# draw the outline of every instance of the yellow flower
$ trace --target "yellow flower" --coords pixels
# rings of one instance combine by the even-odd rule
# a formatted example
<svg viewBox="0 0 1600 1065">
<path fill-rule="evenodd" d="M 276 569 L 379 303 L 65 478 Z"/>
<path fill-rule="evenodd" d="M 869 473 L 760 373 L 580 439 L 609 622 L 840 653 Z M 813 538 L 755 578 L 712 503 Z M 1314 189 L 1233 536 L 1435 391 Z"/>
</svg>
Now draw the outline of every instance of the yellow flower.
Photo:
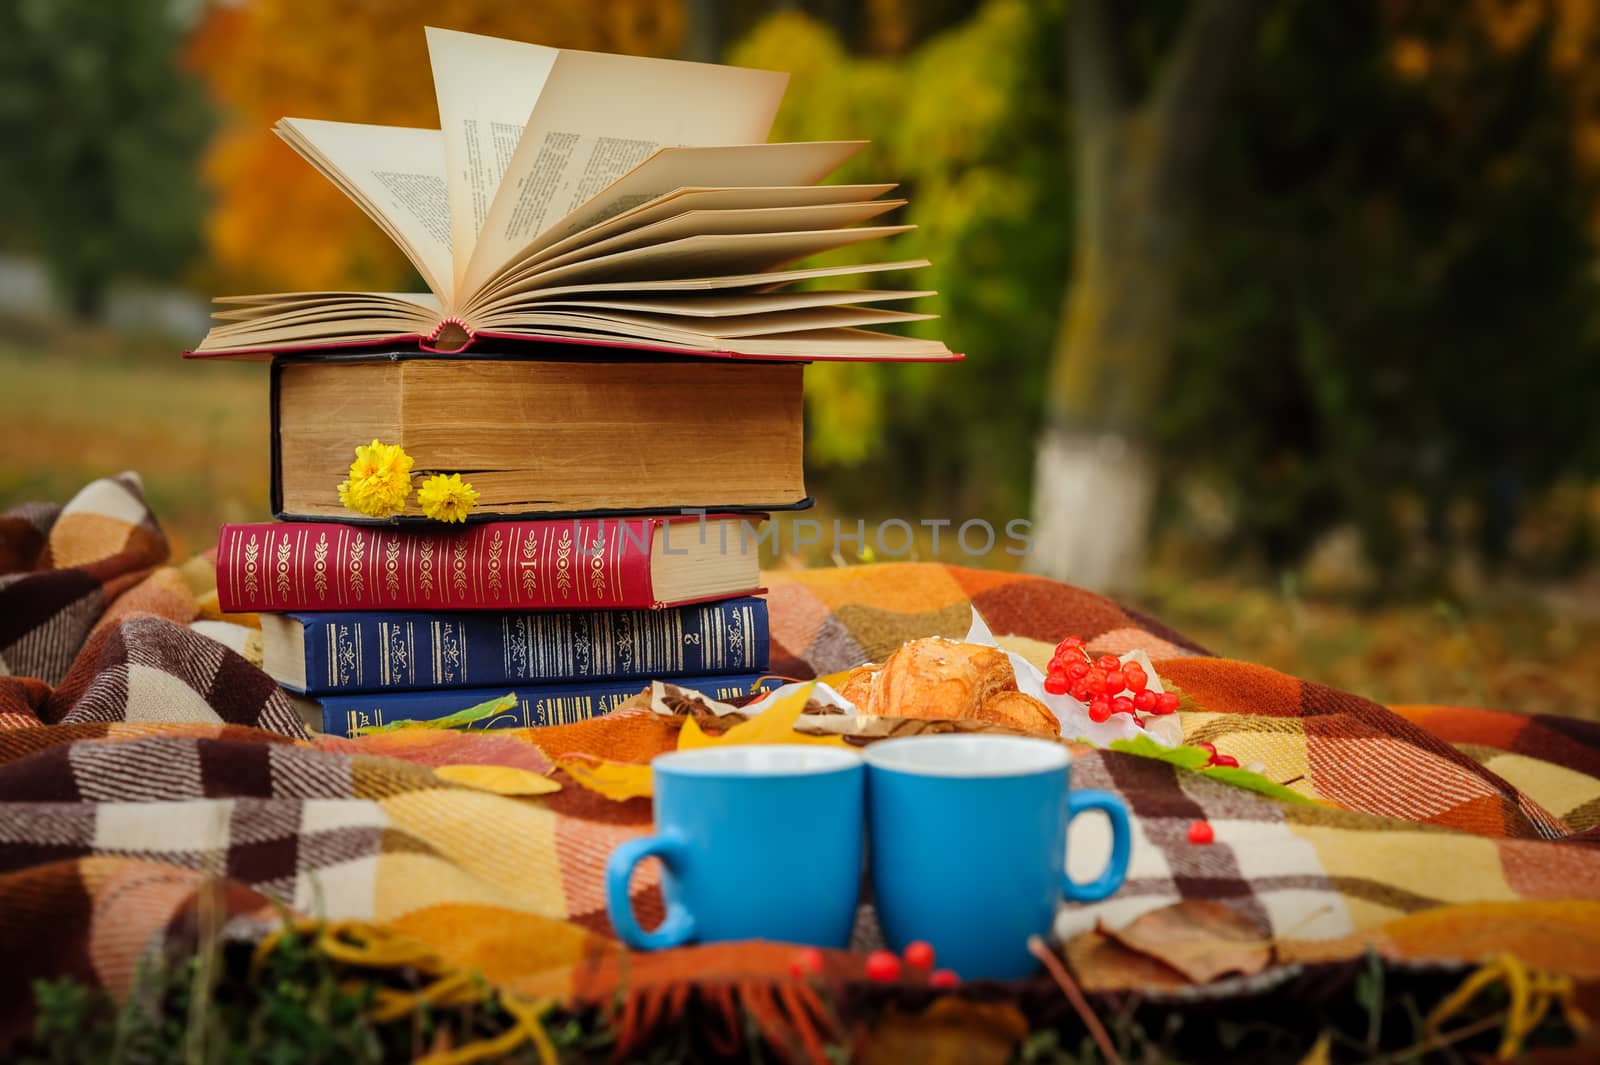
<svg viewBox="0 0 1600 1065">
<path fill-rule="evenodd" d="M 436 474 L 426 479 L 418 490 L 418 501 L 427 517 L 446 522 L 463 522 L 477 502 L 478 494 L 469 483 L 463 483 L 459 474 L 444 475 Z"/>
<path fill-rule="evenodd" d="M 351 467 L 352 478 L 371 476 L 387 468 L 399 468 L 408 474 L 413 466 L 413 459 L 398 445 L 385 445 L 375 438 L 370 445 L 355 448 L 356 460 Z"/>
<path fill-rule="evenodd" d="M 356 459 L 349 468 L 349 478 L 337 487 L 342 506 L 365 515 L 382 518 L 401 513 L 411 492 L 410 472 L 414 461 L 399 445 L 385 445 L 374 439 L 370 445 L 355 448 Z"/>
</svg>

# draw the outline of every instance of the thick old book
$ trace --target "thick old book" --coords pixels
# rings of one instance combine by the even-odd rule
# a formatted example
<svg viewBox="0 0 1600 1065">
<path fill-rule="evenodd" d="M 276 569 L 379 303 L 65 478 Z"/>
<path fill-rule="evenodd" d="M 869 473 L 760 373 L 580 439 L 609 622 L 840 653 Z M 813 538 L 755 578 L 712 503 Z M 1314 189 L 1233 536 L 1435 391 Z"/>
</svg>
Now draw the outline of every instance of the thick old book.
<svg viewBox="0 0 1600 1065">
<path fill-rule="evenodd" d="M 347 476 L 354 447 L 376 438 L 401 446 L 415 461 L 416 474 L 461 472 L 480 494 L 471 520 L 565 514 L 786 509 L 809 505 L 803 474 L 803 366 L 778 363 L 736 365 L 723 361 L 672 357 L 645 367 L 627 357 L 568 359 L 403 356 L 391 353 L 380 357 L 278 360 L 272 372 L 272 510 L 288 520 L 365 521 L 341 505 L 336 486 Z M 410 496 L 399 521 L 423 522 L 417 495 Z"/>
<path fill-rule="evenodd" d="M 648 682 L 637 679 L 595 681 L 558 685 L 417 691 L 300 697 L 302 715 L 316 721 L 311 706 L 319 707 L 323 733 L 350 736 L 363 729 L 409 720 L 418 721 L 437 720 L 509 694 L 517 700 L 515 708 L 471 724 L 471 729 L 524 728 L 577 723 L 609 712 L 649 686 Z M 782 681 L 755 673 L 675 678 L 671 683 L 725 701 L 776 687 Z"/>
<path fill-rule="evenodd" d="M 315 523 L 261 523 L 223 526 L 220 534 L 217 561 L 219 606 L 226 612 L 419 610 L 482 610 L 505 611 L 665 607 L 751 594 L 761 590 L 755 520 L 747 517 L 682 515 L 627 519 L 590 519 L 486 523 L 451 532 Z"/>
<path fill-rule="evenodd" d="M 274 132 L 377 223 L 415 265 L 430 293 L 305 292 L 219 299 L 213 328 L 190 355 L 248 357 L 301 349 L 404 343 L 436 351 L 459 351 L 479 339 L 527 338 L 752 358 L 801 359 L 939 360 L 956 358 L 943 343 L 877 331 L 930 317 L 881 305 L 932 293 L 888 290 L 793 290 L 790 282 L 904 271 L 928 265 L 924 259 L 801 267 L 811 256 L 913 229 L 880 221 L 905 200 L 885 198 L 893 184 L 822 185 L 864 142 L 765 143 L 788 78 L 785 73 L 558 49 L 430 28 L 426 32 L 442 129 L 415 129 L 284 117 Z"/>
<path fill-rule="evenodd" d="M 766 602 L 762 598 L 743 597 L 719 602 L 653 611 L 556 611 L 537 613 L 309 613 L 261 615 L 265 671 L 288 690 L 315 695 L 408 690 L 514 686 L 594 679 L 646 679 L 761 671 L 768 667 L 769 646 Z"/>
</svg>

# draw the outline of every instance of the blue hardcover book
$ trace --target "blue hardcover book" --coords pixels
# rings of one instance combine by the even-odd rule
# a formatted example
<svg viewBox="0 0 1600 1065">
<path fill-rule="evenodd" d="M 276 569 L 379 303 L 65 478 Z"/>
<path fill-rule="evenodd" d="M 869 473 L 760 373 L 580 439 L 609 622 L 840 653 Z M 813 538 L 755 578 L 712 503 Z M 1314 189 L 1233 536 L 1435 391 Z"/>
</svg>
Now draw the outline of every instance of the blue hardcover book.
<svg viewBox="0 0 1600 1065">
<path fill-rule="evenodd" d="M 472 729 L 538 727 L 579 722 L 609 712 L 648 686 L 648 681 L 636 680 L 614 680 L 560 685 L 374 693 L 328 696 L 316 700 L 320 705 L 324 733 L 349 736 L 361 729 L 402 720 L 436 720 L 508 694 L 517 700 L 515 708 L 470 725 Z M 781 681 L 755 673 L 675 678 L 670 682 L 723 701 L 776 687 Z"/>
<path fill-rule="evenodd" d="M 306 613 L 261 615 L 264 669 L 286 688 L 309 695 L 528 685 L 593 679 L 658 678 L 766 670 L 769 663 L 768 615 L 765 599 L 744 597 L 716 602 L 656 610 L 516 613 Z"/>
</svg>

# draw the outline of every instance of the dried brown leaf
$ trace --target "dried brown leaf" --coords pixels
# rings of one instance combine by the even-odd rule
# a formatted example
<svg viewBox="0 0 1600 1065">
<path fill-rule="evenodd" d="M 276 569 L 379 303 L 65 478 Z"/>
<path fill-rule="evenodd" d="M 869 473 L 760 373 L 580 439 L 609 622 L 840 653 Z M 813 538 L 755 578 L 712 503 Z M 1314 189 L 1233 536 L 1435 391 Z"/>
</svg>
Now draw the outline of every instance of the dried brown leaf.
<svg viewBox="0 0 1600 1065">
<path fill-rule="evenodd" d="M 1127 947 L 1099 931 L 1091 929 L 1083 932 L 1069 940 L 1064 947 L 1066 961 L 1083 990 L 1090 993 L 1142 990 L 1165 990 L 1186 987 L 1190 982 L 1178 971 L 1161 961 Z"/>
<path fill-rule="evenodd" d="M 1206 983 L 1228 974 L 1257 974 L 1272 962 L 1272 948 L 1259 929 L 1237 911 L 1222 903 L 1206 900 L 1186 900 L 1148 912 L 1120 930 L 1100 927 L 1100 931 L 1129 949 L 1161 961 L 1196 983 Z"/>
</svg>

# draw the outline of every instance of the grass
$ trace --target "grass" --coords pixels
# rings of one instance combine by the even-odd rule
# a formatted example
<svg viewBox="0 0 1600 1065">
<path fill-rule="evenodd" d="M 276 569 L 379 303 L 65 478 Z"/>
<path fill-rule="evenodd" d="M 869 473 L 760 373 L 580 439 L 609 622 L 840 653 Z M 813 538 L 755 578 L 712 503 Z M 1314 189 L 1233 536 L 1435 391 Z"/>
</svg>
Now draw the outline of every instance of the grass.
<svg viewBox="0 0 1600 1065">
<path fill-rule="evenodd" d="M 1302 598 L 1289 581 L 1277 588 L 1265 588 L 1225 576 L 1200 578 L 1158 573 L 1140 606 L 1216 653 L 1253 662 L 1359 694 L 1387 705 L 1436 703 L 1557 714 L 1600 720 L 1600 613 L 1540 587 L 1497 588 L 1468 603 L 1441 600 L 1392 603 L 1376 609 L 1341 601 Z"/>
<path fill-rule="evenodd" d="M 180 359 L 181 349 L 88 333 L 52 337 L 42 344 L 0 349 L 0 511 L 27 499 L 65 502 L 88 481 L 130 469 L 141 473 L 147 497 L 171 538 L 175 557 L 185 557 L 214 544 L 219 523 L 268 518 L 268 402 L 266 366 L 262 364 L 198 364 Z"/>
<path fill-rule="evenodd" d="M 29 1065 L 87 1062 L 181 1061 L 198 1065 L 275 1065 L 280 1062 L 375 1063 L 438 1055 L 434 1060 L 536 1062 L 540 1058 L 528 1041 L 511 1035 L 498 1054 L 473 1057 L 468 1049 L 509 1034 L 512 1017 L 496 989 L 478 980 L 424 1003 L 417 993 L 440 975 L 436 967 L 369 966 L 328 955 L 315 928 L 303 935 L 291 930 L 258 955 L 246 943 L 221 943 L 216 912 L 202 913 L 202 935 L 193 956 L 152 956 L 140 967 L 130 994 L 117 1002 L 105 990 L 67 978 L 34 982 L 35 1025 L 14 1056 Z M 1097 997 L 1093 1003 L 1121 1059 L 1128 1062 L 1279 1061 L 1455 1062 L 1486 1055 L 1507 1021 L 1507 998 L 1493 988 L 1472 998 L 1442 1034 L 1431 1033 L 1423 1017 L 1462 980 L 1462 973 L 1386 967 L 1373 956 L 1352 976 L 1327 966 L 1320 993 L 1306 996 L 1303 982 L 1189 1004 Z M 946 998 L 941 1009 L 924 989 L 823 984 L 814 987 L 828 1014 L 848 1016 L 850 1036 L 823 1048 L 832 1061 L 1001 1060 L 1018 1029 L 1027 1033 L 1008 1055 L 1017 1065 L 1093 1065 L 1103 1061 L 1078 1017 L 1057 994 L 1022 987 L 1001 999 L 981 989 Z M 628 1061 L 643 1065 L 712 1058 L 706 1032 L 723 1028 L 729 1021 L 695 995 L 683 1013 L 654 1025 L 641 1046 L 619 1047 L 619 1017 L 610 1007 L 544 1013 L 541 1026 L 559 1063 Z M 799 1056 L 767 1041 L 746 1005 L 744 1043 L 728 1061 L 772 1062 Z M 1582 1053 L 1576 1034 L 1559 1008 L 1550 1012 L 1525 1044 Z M 400 996 L 417 1007 L 387 1012 L 375 1007 Z M 938 1023 L 918 1024 L 924 1010 L 938 1010 Z"/>
<path fill-rule="evenodd" d="M 265 365 L 185 362 L 176 342 L 9 321 L 0 332 L 15 339 L 0 352 L 0 508 L 31 500 L 67 501 L 88 480 L 136 469 L 180 559 L 213 545 L 219 523 L 268 518 L 268 385 Z M 1600 611 L 1589 604 L 1600 600 L 1595 589 L 1499 588 L 1468 602 L 1403 602 L 1371 610 L 1352 603 L 1303 597 L 1290 579 L 1273 588 L 1233 576 L 1157 571 L 1138 605 L 1220 654 L 1263 664 L 1388 703 L 1437 702 L 1569 714 L 1600 720 Z M 985 564 L 947 548 L 939 553 L 945 561 Z M 831 564 L 824 549 L 811 550 L 809 564 Z M 823 507 L 811 516 L 831 528 L 833 515 Z M 925 534 L 919 534 L 918 554 L 930 558 Z M 1015 561 L 997 552 L 990 561 L 1009 566 Z"/>
</svg>

